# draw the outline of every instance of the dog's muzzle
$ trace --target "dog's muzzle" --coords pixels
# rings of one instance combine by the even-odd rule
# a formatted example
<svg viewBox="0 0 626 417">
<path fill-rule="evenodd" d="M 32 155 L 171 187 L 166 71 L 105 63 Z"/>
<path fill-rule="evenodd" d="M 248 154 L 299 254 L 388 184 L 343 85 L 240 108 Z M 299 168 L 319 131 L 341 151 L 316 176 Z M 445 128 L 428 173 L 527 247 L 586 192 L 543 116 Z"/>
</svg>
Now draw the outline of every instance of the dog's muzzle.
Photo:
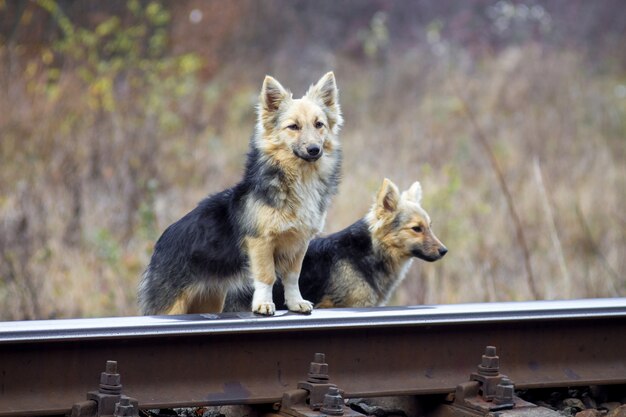
<svg viewBox="0 0 626 417">
<path fill-rule="evenodd" d="M 449 250 L 445 247 L 441 247 L 436 254 L 427 254 L 418 249 L 414 249 L 411 251 L 412 255 L 418 258 L 428 262 L 434 262 L 442 258 L 448 251 Z"/>
</svg>

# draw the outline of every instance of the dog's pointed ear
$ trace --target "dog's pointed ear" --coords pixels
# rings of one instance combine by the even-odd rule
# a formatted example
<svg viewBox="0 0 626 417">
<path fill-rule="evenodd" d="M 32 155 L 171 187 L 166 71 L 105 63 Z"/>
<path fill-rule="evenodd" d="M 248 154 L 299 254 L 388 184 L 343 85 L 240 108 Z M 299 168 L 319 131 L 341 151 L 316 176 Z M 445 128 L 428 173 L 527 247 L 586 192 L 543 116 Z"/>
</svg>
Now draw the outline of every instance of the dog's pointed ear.
<svg viewBox="0 0 626 417">
<path fill-rule="evenodd" d="M 332 107 L 338 103 L 338 90 L 336 84 L 334 73 L 332 71 L 327 73 L 314 85 L 310 87 L 306 94 L 310 98 L 319 100 L 327 107 Z"/>
<path fill-rule="evenodd" d="M 266 74 L 263 84 L 260 96 L 260 101 L 262 105 L 262 109 L 267 112 L 275 112 L 283 101 L 291 95 L 277 80 Z"/>
<path fill-rule="evenodd" d="M 336 135 L 343 123 L 343 120 L 339 103 L 339 92 L 336 83 L 334 74 L 332 71 L 327 73 L 314 85 L 310 87 L 305 96 L 319 103 L 325 107 L 325 112 L 329 120 L 330 127 Z"/>
<path fill-rule="evenodd" d="M 376 211 L 379 218 L 387 214 L 395 212 L 397 210 L 400 197 L 399 192 L 397 186 L 393 182 L 386 178 L 385 178 L 379 190 L 377 195 L 376 206 Z"/>
<path fill-rule="evenodd" d="M 419 204 L 421 202 L 422 196 L 422 189 L 420 183 L 417 181 L 413 183 L 409 189 L 403 192 L 402 197 L 403 198 L 409 201 L 411 201 Z"/>
</svg>

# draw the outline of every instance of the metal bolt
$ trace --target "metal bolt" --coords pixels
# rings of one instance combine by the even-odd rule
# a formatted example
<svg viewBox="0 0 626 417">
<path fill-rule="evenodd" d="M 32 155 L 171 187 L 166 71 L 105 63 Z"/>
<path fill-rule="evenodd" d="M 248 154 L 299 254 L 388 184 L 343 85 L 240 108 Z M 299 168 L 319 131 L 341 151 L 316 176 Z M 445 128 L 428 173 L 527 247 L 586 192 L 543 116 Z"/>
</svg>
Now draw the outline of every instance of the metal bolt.
<svg viewBox="0 0 626 417">
<path fill-rule="evenodd" d="M 503 378 L 496 387 L 495 392 L 494 403 L 500 405 L 509 404 L 513 405 L 514 390 L 514 386 L 511 380 L 507 378 Z"/>
<path fill-rule="evenodd" d="M 105 367 L 105 371 L 108 373 L 117 373 L 117 363 L 118 362 L 109 360 L 108 362 L 107 360 Z"/>
<path fill-rule="evenodd" d="M 129 397 L 122 396 L 117 404 L 116 402 L 114 417 L 133 417 L 138 415 L 136 411 L 134 406 L 130 402 Z"/>
<path fill-rule="evenodd" d="M 499 371 L 499 358 L 496 354 L 496 347 L 492 346 L 486 346 L 485 352 L 482 356 L 482 360 L 480 365 L 478 365 L 478 374 L 485 376 L 491 376 L 498 375 Z"/>
<path fill-rule="evenodd" d="M 340 395 L 337 387 L 329 387 L 328 392 L 325 394 L 323 404 L 320 410 L 322 413 L 330 415 L 344 415 L 344 402 L 342 396 Z"/>
<path fill-rule="evenodd" d="M 315 353 L 314 359 L 310 364 L 308 376 L 307 381 L 313 383 L 322 383 L 327 382 L 329 378 L 328 371 L 328 365 L 325 361 L 325 354 L 321 353 Z"/>
<path fill-rule="evenodd" d="M 105 371 L 101 373 L 99 389 L 100 393 L 113 394 L 120 394 L 122 390 L 121 377 L 119 373 L 117 373 L 117 361 L 107 361 Z"/>
</svg>

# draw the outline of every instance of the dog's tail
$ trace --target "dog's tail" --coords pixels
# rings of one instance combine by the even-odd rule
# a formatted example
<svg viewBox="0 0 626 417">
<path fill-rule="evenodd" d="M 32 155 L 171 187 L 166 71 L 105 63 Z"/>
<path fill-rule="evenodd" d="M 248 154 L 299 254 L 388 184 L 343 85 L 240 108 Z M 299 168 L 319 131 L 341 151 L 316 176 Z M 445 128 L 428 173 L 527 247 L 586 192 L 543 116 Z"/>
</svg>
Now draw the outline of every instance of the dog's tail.
<svg viewBox="0 0 626 417">
<path fill-rule="evenodd" d="M 167 313 L 175 302 L 180 296 L 183 288 L 178 288 L 172 284 L 173 279 L 166 279 L 167 274 L 163 275 L 157 270 L 155 270 L 151 262 L 143 274 L 138 289 L 138 303 L 141 314 L 146 315 L 162 315 Z"/>
</svg>

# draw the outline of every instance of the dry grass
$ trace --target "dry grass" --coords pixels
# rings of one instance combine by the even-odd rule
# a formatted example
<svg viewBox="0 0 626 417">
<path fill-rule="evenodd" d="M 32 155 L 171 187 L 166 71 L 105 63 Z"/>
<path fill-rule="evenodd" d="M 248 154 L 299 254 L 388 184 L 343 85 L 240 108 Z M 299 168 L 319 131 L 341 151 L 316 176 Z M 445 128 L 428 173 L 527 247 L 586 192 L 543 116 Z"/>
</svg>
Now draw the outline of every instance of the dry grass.
<svg viewBox="0 0 626 417">
<path fill-rule="evenodd" d="M 388 56 L 384 65 L 335 57 L 332 64 L 338 80 L 346 122 L 342 135 L 345 157 L 342 185 L 329 213 L 326 231 L 344 228 L 366 212 L 383 177 L 389 177 L 403 188 L 420 179 L 436 233 L 451 251 L 444 260 L 430 265 L 417 260 L 392 302 L 400 304 L 519 300 L 531 299 L 523 255 L 502 190 L 463 107 L 463 99 L 471 108 L 500 165 L 522 225 L 541 299 L 626 296 L 626 215 L 626 99 L 615 92 L 623 81 L 618 74 L 593 72 L 574 50 L 548 53 L 537 44 L 523 47 L 511 47 L 476 61 L 460 50 L 441 55 L 424 46 Z M 0 75 L 0 319 L 100 316 L 136 314 L 136 285 L 156 239 L 163 229 L 191 209 L 201 197 L 234 184 L 241 175 L 248 138 L 255 124 L 254 105 L 264 72 L 226 65 L 210 82 L 199 82 L 192 71 L 171 83 L 146 83 L 136 88 L 119 80 L 111 89 L 114 107 L 102 105 L 103 96 L 84 83 L 73 68 L 63 68 L 53 84 L 43 69 L 23 66 L 7 48 L 0 49 L 0 61 L 8 63 Z M 321 64 L 296 73 L 277 63 L 276 71 L 269 70 L 299 95 L 307 86 L 296 80 L 313 81 L 328 68 Z M 156 101 L 149 106 L 144 100 L 147 96 Z"/>
</svg>

